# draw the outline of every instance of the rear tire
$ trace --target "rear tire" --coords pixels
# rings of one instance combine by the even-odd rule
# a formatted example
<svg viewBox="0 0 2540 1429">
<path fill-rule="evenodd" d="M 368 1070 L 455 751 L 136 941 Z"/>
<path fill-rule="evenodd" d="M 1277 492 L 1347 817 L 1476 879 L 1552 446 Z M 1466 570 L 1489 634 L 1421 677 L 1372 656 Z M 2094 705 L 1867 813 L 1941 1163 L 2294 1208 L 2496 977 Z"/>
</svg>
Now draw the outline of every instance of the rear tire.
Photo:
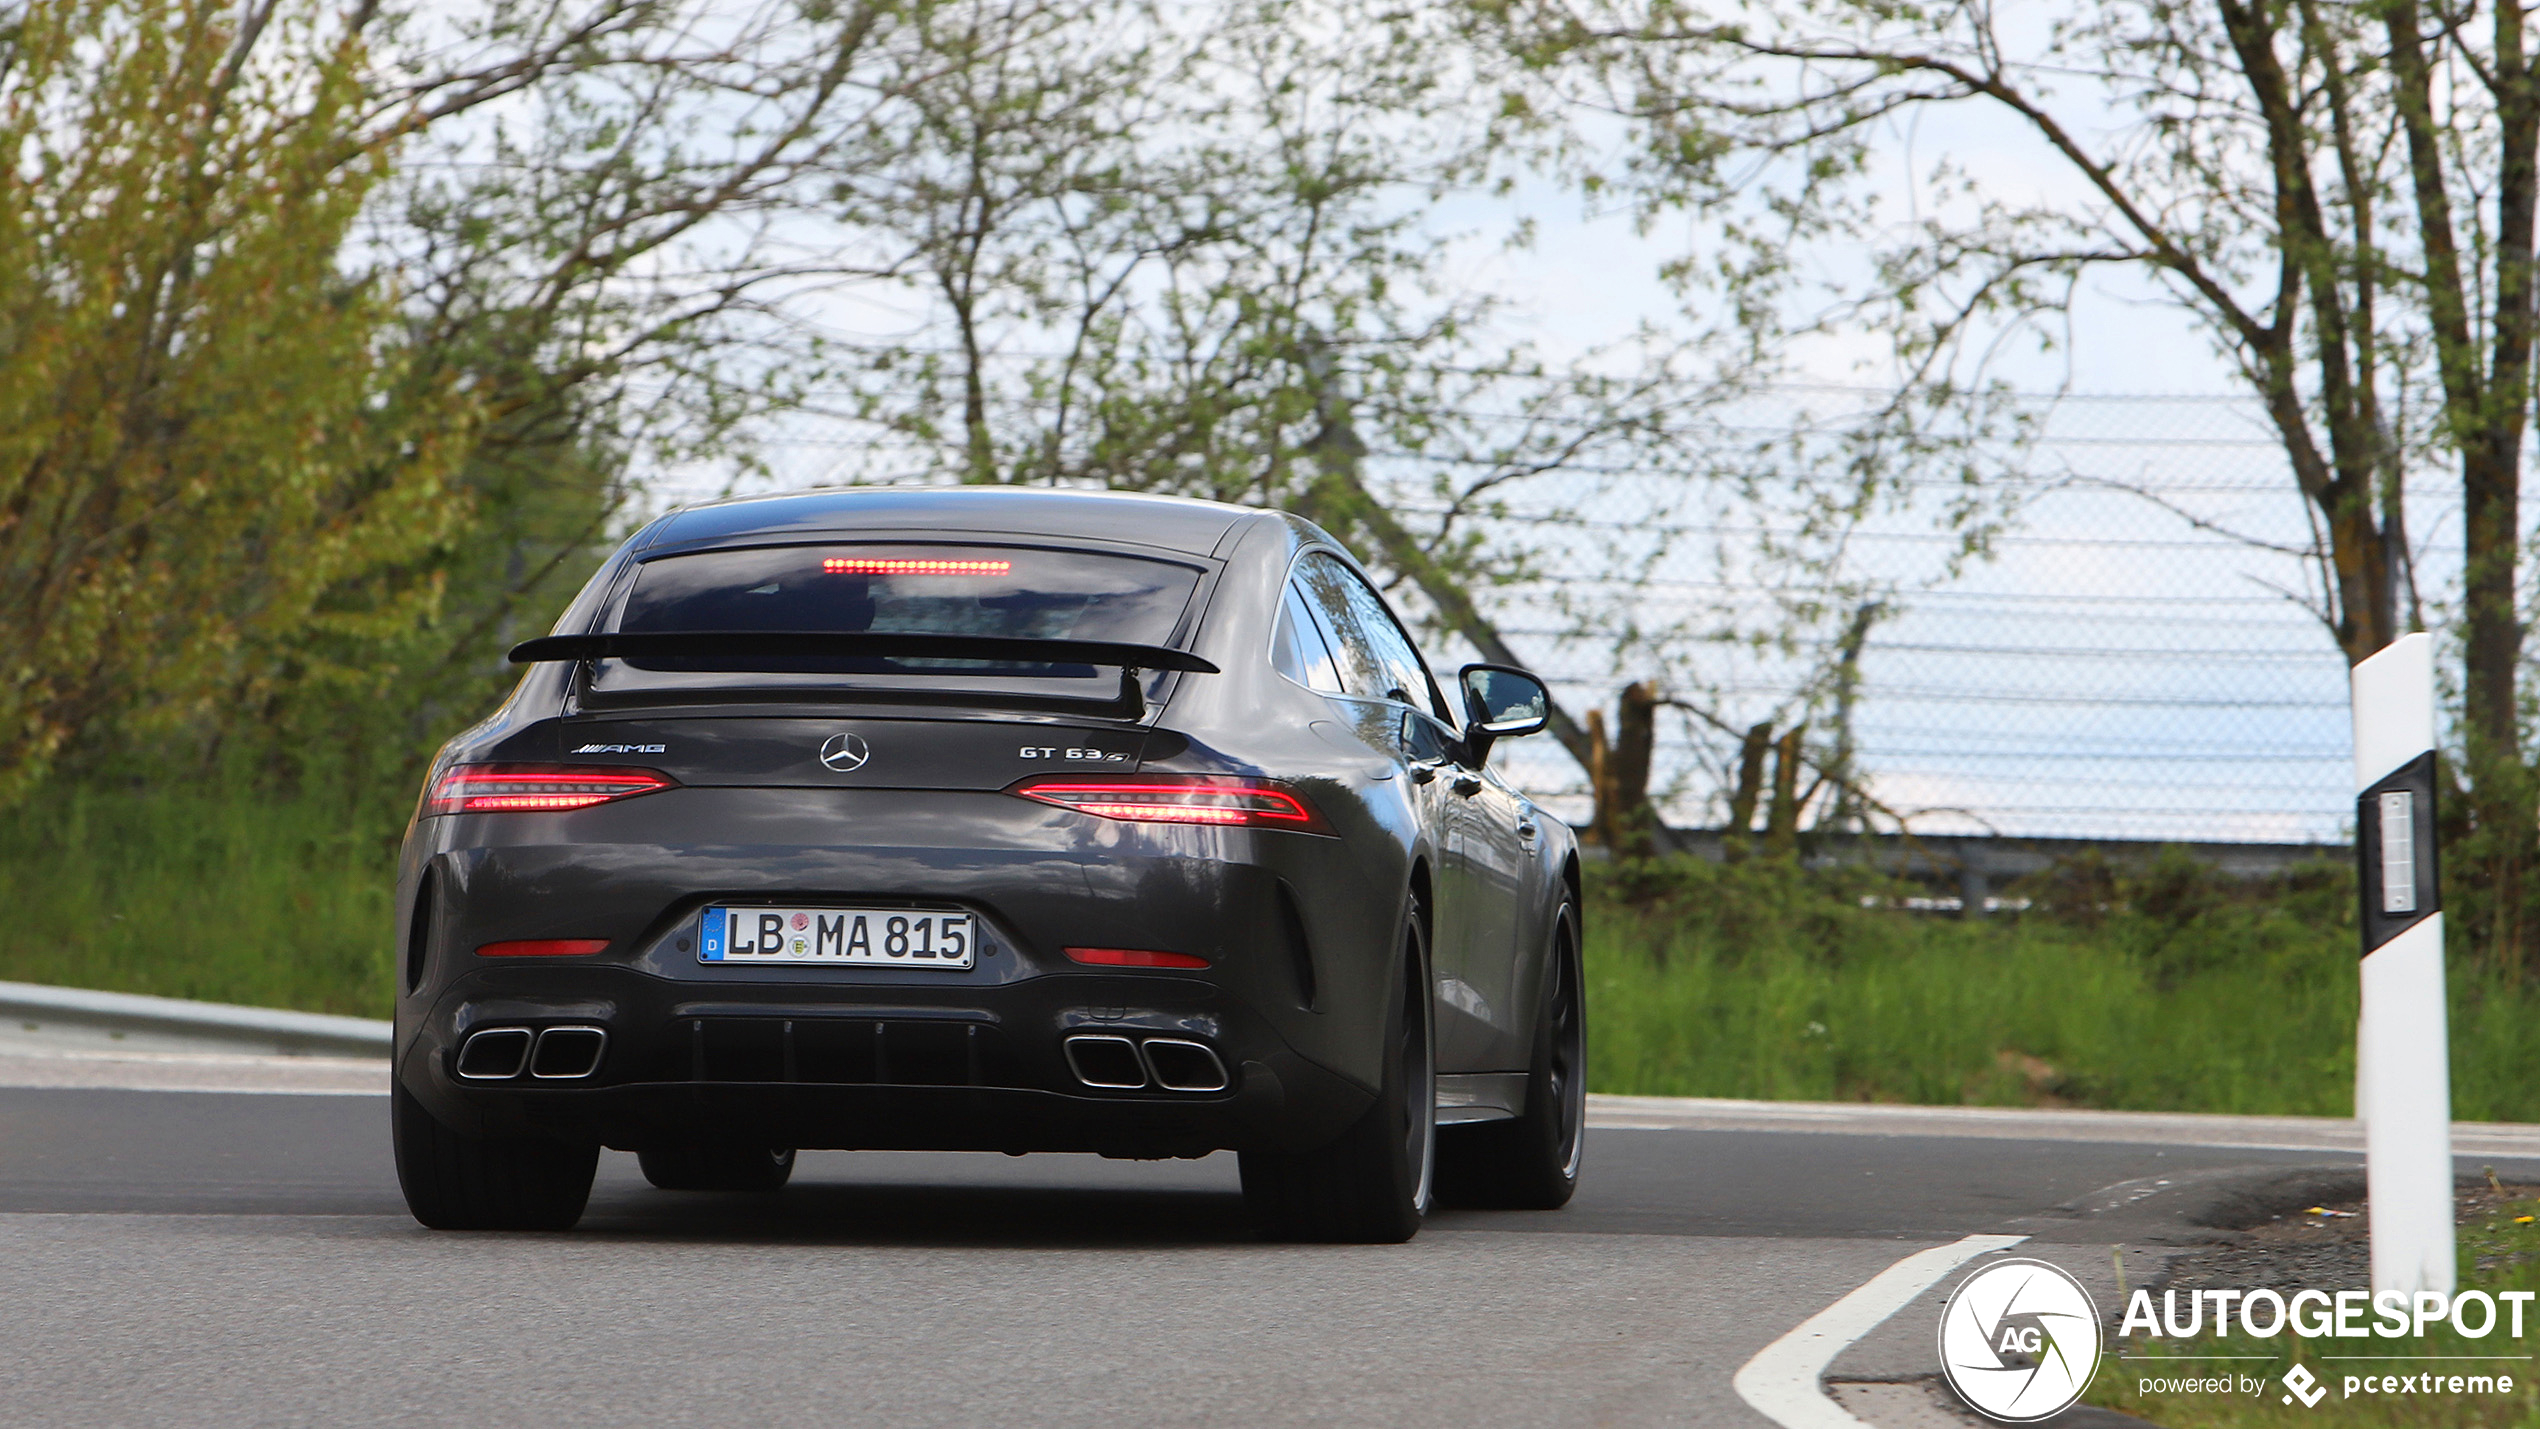
<svg viewBox="0 0 2540 1429">
<path fill-rule="evenodd" d="M 1405 921 L 1402 965 L 1385 1022 L 1384 1057 L 1378 1096 L 1359 1119 L 1331 1143 L 1303 1153 L 1242 1152 L 1239 1161 L 1246 1206 L 1271 1236 L 1292 1241 L 1352 1243 L 1401 1243 L 1417 1233 L 1430 1202 L 1437 1141 L 1435 1122 L 1434 1002 L 1430 980 L 1427 937 L 1416 904 Z"/>
<path fill-rule="evenodd" d="M 1515 1120 L 1442 1128 L 1439 1134 L 1440 1199 L 1456 1205 L 1508 1209 L 1559 1209 L 1573 1197 L 1583 1159 L 1586 1052 L 1579 941 L 1575 909 L 1565 903 L 1556 915 L 1552 946 L 1548 951 L 1547 982 L 1522 1114 Z"/>
<path fill-rule="evenodd" d="M 677 1191 L 772 1193 L 784 1187 L 794 1169 L 796 1154 L 792 1149 L 709 1144 L 640 1150 L 639 1164 L 646 1179 L 656 1188 Z"/>
<path fill-rule="evenodd" d="M 570 1229 L 583 1213 L 595 1175 L 598 1147 L 521 1139 L 469 1137 L 440 1124 L 401 1086 L 392 1087 L 392 1140 L 400 1185 L 415 1220 L 430 1228 L 448 1230 L 560 1231 Z"/>
</svg>

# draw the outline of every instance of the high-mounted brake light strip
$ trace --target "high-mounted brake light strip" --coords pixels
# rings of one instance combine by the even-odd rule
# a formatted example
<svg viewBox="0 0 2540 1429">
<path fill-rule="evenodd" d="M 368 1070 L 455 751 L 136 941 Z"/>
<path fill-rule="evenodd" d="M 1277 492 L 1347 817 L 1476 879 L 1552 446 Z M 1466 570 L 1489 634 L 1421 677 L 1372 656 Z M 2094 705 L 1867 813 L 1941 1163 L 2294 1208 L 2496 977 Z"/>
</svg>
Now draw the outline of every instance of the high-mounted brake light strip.
<svg viewBox="0 0 2540 1429">
<path fill-rule="evenodd" d="M 1333 832 L 1311 805 L 1287 789 L 1259 781 L 1217 776 L 1152 776 L 1138 780 L 1102 781 L 1033 778 L 1015 786 L 1009 791 L 1019 796 L 1111 820 L 1230 827 L 1282 829 L 1328 835 Z"/>
<path fill-rule="evenodd" d="M 824 558 L 822 570 L 830 574 L 901 575 L 1001 575 L 1011 572 L 1011 562 L 1004 560 L 973 560 L 894 558 Z"/>
<path fill-rule="evenodd" d="M 492 812 L 551 812 L 577 809 L 676 787 L 676 781 L 656 771 L 637 768 L 515 764 L 460 764 L 448 769 L 431 789 L 423 811 L 426 815 Z"/>
</svg>

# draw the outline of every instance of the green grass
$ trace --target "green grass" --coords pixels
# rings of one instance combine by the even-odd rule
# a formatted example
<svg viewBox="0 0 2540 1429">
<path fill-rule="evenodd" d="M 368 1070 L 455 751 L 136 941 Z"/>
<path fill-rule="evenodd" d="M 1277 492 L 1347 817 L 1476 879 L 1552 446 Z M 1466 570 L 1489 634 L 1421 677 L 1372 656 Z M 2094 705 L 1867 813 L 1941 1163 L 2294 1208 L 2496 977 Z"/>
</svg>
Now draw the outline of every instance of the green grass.
<svg viewBox="0 0 2540 1429">
<path fill-rule="evenodd" d="M 2340 1426 L 2540 1426 L 2540 1363 L 2519 1360 L 2453 1361 L 2440 1365 L 2443 1374 L 2509 1374 L 2516 1384 L 2511 1395 L 2344 1396 L 2344 1375 L 2424 1373 L 2438 1367 L 2430 1363 L 2328 1361 L 2336 1355 L 2518 1355 L 2526 1353 L 2540 1327 L 2526 1305 L 2523 1340 L 2513 1340 L 2505 1315 L 2485 1338 L 2467 1339 L 2446 1325 L 2431 1327 L 2424 1338 L 2305 1340 L 2287 1331 L 2271 1338 L 2205 1335 L 2193 1341 L 2148 1341 L 2139 1335 L 2123 1352 L 2133 1356 L 2157 1350 L 2172 1355 L 2251 1355 L 2271 1358 L 2222 1361 L 2181 1359 L 2174 1368 L 2115 1360 L 2115 1341 L 2084 1398 L 2175 1429 L 2237 1429 L 2317 1423 Z M 2521 1202 L 2483 1222 L 2460 1227 L 2458 1286 L 2464 1291 L 2540 1291 L 2540 1224 L 2516 1224 L 2513 1217 L 2540 1212 L 2540 1202 Z M 2262 1396 L 2141 1393 L 2145 1374 L 2219 1374 L 2224 1367 L 2268 1382 Z M 2297 1358 L 2327 1385 L 2329 1394 L 2314 1411 L 2283 1403 L 2280 1378 Z M 2483 1257 L 2497 1268 L 2477 1270 Z"/>
<path fill-rule="evenodd" d="M 392 1002 L 391 885 L 396 815 L 336 808 L 314 801 L 257 800 L 196 791 L 133 792 L 54 789 L 0 817 L 0 905 L 9 909 L 13 935 L 0 942 L 0 979 L 75 986 L 386 1018 Z"/>
<path fill-rule="evenodd" d="M 1591 890 L 1585 967 L 1592 1021 L 1591 1087 L 1616 1093 L 2328 1115 L 2351 1113 L 2356 980 L 2351 884 L 2340 869 L 2308 869 L 2275 884 L 2246 888 L 2170 860 L 2089 900 L 2041 885 L 2038 912 L 1970 922 L 1893 908 L 1895 889 L 1855 875 L 1815 875 L 1772 864 L 1692 864 L 1601 873 Z M 2464 1120 L 2540 1120 L 2540 1040 L 2527 1035 L 2540 1005 L 2530 988 L 2455 970 L 2453 1008 L 2455 1111 Z"/>
</svg>

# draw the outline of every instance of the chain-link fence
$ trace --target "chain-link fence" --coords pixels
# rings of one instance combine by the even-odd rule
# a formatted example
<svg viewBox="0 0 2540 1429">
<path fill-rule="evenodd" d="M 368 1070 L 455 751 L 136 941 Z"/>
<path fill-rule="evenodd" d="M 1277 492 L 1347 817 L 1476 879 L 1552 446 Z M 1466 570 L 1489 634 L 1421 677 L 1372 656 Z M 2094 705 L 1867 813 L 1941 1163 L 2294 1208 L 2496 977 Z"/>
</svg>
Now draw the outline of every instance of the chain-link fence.
<svg viewBox="0 0 2540 1429">
<path fill-rule="evenodd" d="M 2037 437 L 1995 486 L 2014 508 L 1984 557 L 1943 575 L 1960 536 L 1933 529 L 1927 504 L 1869 519 L 1845 538 L 1847 574 L 1878 593 L 1860 642 L 1848 718 L 1849 763 L 1867 797 L 1918 832 L 2234 842 L 2339 842 L 2352 813 L 2345 664 L 2316 608 L 2312 534 L 2281 454 L 2253 401 L 2081 396 L 2039 408 Z M 1660 481 L 1611 476 L 1580 501 L 1515 502 L 1506 521 L 1548 518 L 1606 538 L 1557 547 L 1543 579 L 1497 593 L 1511 639 L 1578 708 L 1611 703 L 1622 681 L 1654 674 L 1677 703 L 1662 712 L 1651 793 L 1674 825 L 1717 828 L 1735 782 L 1739 731 L 1798 718 L 1793 689 L 1834 658 L 1845 611 L 1825 612 L 1812 647 L 1783 648 L 1755 637 L 1785 594 L 1720 579 L 1719 544 L 1755 543 L 1776 533 L 1686 515 L 1699 507 Z M 1527 784 L 1581 811 L 1587 787 L 1573 760 L 1539 743 L 1511 753 Z M 2442 541 L 2454 512 L 2422 499 L 2410 504 L 2418 542 Z M 1840 713 L 1821 697 L 1808 740 L 1822 750 L 1841 737 Z M 1644 550 L 1680 538 L 1645 569 L 1613 549 Z M 1671 650 L 1635 634 L 1680 630 Z"/>
<path fill-rule="evenodd" d="M 1735 782 L 1741 733 L 1760 722 L 1781 731 L 1805 715 L 1816 762 L 1845 758 L 1864 805 L 1921 833 L 2272 843 L 2339 842 L 2351 810 L 2345 662 L 2317 616 L 2311 529 L 2272 434 L 2255 402 L 2231 398 L 2072 396 L 2030 405 L 2033 441 L 1974 452 L 2000 522 L 1981 557 L 1949 569 L 1966 536 L 1934 522 L 1933 511 L 1966 491 L 1946 473 L 1923 479 L 1931 489 L 1834 532 L 1775 526 L 1776 515 L 1700 482 L 1611 470 L 1558 472 L 1513 484 L 1458 520 L 1528 563 L 1482 600 L 1511 646 L 1550 678 L 1573 713 L 1612 704 L 1623 682 L 1653 678 L 1663 694 L 1650 794 L 1676 827 L 1719 827 Z M 845 426 L 800 416 L 777 428 L 761 448 L 768 475 L 744 485 L 794 489 L 872 472 L 871 451 Z M 1542 738 L 1505 746 L 1510 777 L 1564 816 L 1586 820 L 1587 775 L 1557 743 Z M 1420 463 L 1377 456 L 1369 472 L 1412 524 L 1436 522 L 1445 507 Z M 2427 495 L 2410 503 L 2413 541 L 2426 552 L 2457 543 L 2457 506 Z M 1847 698 L 1827 692 L 1841 683 L 1843 635 L 1861 631 Z M 1815 541 L 1820 564 L 1755 560 Z M 1807 810 L 1808 823 L 1837 815 L 1831 785 Z M 720 482 L 699 478 L 665 487 L 671 496 L 706 494 Z M 2441 563 L 2430 556 L 2423 592 L 2435 603 Z M 1432 652 L 1445 661 L 1468 653 L 1447 639 Z"/>
</svg>

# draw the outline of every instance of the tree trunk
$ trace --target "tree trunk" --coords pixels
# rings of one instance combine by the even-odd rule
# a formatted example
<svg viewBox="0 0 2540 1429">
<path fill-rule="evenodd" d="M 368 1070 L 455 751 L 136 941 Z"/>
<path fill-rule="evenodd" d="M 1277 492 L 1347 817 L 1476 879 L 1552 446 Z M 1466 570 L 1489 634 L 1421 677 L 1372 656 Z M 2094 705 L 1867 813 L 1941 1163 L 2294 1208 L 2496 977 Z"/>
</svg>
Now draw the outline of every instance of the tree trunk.
<svg viewBox="0 0 2540 1429">
<path fill-rule="evenodd" d="M 1610 787 L 1611 748 L 1603 710 L 1592 707 L 1586 714 L 1585 721 L 1590 753 L 1586 764 L 1593 809 L 1591 822 L 1583 837 L 1585 841 L 1610 849 L 1616 848 L 1619 842 L 1611 825 L 1613 798 Z"/>
<path fill-rule="evenodd" d="M 1787 730 L 1776 744 L 1772 782 L 1772 802 L 1767 815 L 1764 851 L 1770 858 L 1795 856 L 1800 798 L 1798 784 L 1803 758 L 1802 741 L 1806 727 L 1804 723 Z"/>
<path fill-rule="evenodd" d="M 1724 852 L 1729 860 L 1736 861 L 1745 855 L 1755 813 L 1761 794 L 1767 753 L 1772 741 L 1772 726 L 1770 720 L 1751 726 L 1742 739 L 1737 783 L 1732 790 L 1724 833 Z"/>
<path fill-rule="evenodd" d="M 1653 852 L 1655 816 L 1646 795 L 1654 748 L 1656 693 L 1647 682 L 1634 682 L 1621 692 L 1615 741 L 1603 760 L 1605 774 L 1598 788 L 1598 822 L 1617 858 L 1646 858 Z"/>
</svg>

